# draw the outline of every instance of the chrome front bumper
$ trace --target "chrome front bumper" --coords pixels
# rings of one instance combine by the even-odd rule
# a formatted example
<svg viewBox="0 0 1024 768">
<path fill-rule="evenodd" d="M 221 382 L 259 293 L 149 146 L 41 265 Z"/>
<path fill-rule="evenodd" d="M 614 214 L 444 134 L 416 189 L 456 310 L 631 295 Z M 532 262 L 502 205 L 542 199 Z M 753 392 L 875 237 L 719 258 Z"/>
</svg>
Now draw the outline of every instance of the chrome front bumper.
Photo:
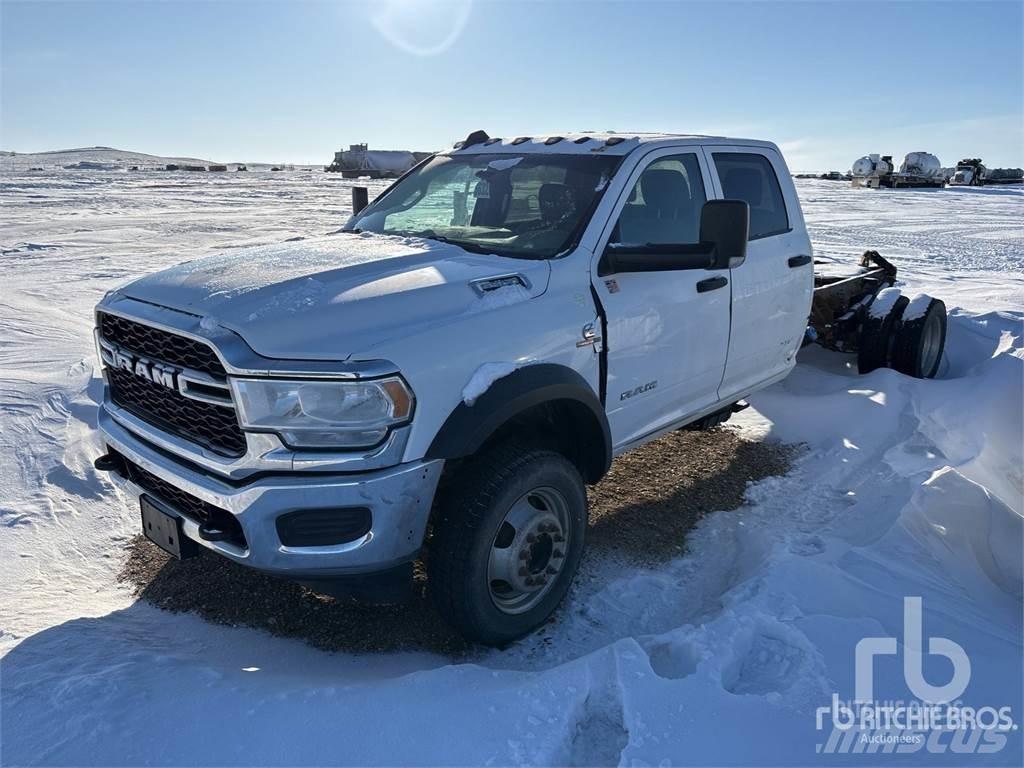
<svg viewBox="0 0 1024 768">
<path fill-rule="evenodd" d="M 184 534 L 199 544 L 243 565 L 298 578 L 356 575 L 386 570 L 414 559 L 423 542 L 430 510 L 443 465 L 442 460 L 409 462 L 385 469 L 349 474 L 280 473 L 259 478 L 244 484 L 232 484 L 179 462 L 136 437 L 101 406 L 98 425 L 108 446 L 160 479 L 216 507 L 230 512 L 239 522 L 246 538 L 246 546 L 204 540 L 199 534 L 199 522 L 184 516 Z M 321 547 L 286 547 L 279 541 L 276 518 L 288 511 L 346 507 L 369 507 L 373 526 L 363 537 L 347 543 Z M 122 484 L 136 496 L 144 490 L 125 480 Z"/>
</svg>

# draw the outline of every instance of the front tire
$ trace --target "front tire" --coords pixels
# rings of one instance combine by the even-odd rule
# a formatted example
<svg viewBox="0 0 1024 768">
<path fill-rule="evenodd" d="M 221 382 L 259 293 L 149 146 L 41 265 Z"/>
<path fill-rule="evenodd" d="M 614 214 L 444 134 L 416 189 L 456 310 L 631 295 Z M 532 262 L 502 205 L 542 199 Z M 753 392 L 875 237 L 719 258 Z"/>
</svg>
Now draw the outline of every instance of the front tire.
<svg viewBox="0 0 1024 768">
<path fill-rule="evenodd" d="M 487 645 L 502 646 L 527 634 L 548 619 L 568 591 L 582 555 L 587 519 L 587 503 L 584 483 L 576 467 L 561 454 L 545 449 L 528 449 L 512 444 L 501 444 L 468 461 L 442 497 L 430 547 L 428 563 L 428 591 L 441 616 L 467 638 Z"/>
</svg>

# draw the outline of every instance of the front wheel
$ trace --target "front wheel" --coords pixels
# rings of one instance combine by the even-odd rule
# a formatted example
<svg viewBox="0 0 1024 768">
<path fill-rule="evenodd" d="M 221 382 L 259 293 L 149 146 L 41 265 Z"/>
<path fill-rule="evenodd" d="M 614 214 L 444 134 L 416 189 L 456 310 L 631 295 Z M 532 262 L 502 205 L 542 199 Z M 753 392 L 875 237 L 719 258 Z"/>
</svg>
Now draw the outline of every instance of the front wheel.
<svg viewBox="0 0 1024 768">
<path fill-rule="evenodd" d="M 428 590 L 441 615 L 465 637 L 489 645 L 503 645 L 525 635 L 549 618 L 570 587 L 582 554 L 587 518 L 587 503 L 584 483 L 576 467 L 559 453 L 542 449 L 525 449 L 510 443 L 491 448 L 466 464 L 442 498 L 430 545 L 428 565 Z"/>
</svg>

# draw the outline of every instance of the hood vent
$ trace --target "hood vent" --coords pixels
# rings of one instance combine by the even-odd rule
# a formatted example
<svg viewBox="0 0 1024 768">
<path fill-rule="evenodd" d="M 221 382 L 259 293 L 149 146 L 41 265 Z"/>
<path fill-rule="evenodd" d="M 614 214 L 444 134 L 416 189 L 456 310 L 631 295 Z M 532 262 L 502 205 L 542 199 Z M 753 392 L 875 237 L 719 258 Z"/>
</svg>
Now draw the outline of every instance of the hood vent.
<svg viewBox="0 0 1024 768">
<path fill-rule="evenodd" d="M 478 294 L 483 295 L 507 287 L 514 286 L 523 289 L 529 289 L 529 283 L 525 277 L 518 273 L 514 273 L 475 280 L 471 282 L 472 287 Z"/>
</svg>

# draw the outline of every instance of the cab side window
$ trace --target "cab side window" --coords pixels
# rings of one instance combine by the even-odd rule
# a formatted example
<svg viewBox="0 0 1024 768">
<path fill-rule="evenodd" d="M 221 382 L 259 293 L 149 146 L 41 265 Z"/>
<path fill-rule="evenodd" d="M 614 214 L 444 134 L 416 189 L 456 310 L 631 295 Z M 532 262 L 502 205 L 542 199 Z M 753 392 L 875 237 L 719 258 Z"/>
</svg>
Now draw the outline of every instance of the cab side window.
<svg viewBox="0 0 1024 768">
<path fill-rule="evenodd" d="M 661 158 L 651 163 L 642 173 L 627 199 L 611 238 L 611 243 L 635 245 L 658 244 L 693 244 L 699 242 L 699 230 L 701 209 L 707 198 L 697 157 L 692 153 Z"/>
<path fill-rule="evenodd" d="M 778 179 L 768 158 L 760 154 L 744 153 L 713 153 L 713 158 L 722 187 L 724 198 L 744 200 L 750 205 L 750 222 L 749 241 L 790 231 L 788 216 Z"/>
</svg>

